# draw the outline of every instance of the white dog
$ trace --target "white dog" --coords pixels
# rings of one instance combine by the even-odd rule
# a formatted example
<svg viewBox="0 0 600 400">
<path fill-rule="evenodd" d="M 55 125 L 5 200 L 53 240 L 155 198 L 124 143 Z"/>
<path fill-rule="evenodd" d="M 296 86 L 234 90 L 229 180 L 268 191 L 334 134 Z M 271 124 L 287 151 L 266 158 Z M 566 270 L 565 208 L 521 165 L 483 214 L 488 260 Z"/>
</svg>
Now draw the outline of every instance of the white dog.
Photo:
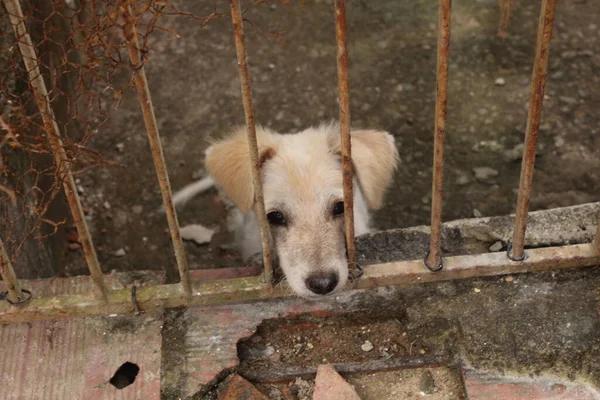
<svg viewBox="0 0 600 400">
<path fill-rule="evenodd" d="M 343 213 L 344 213 L 340 137 L 338 125 L 330 124 L 308 129 L 296 134 L 279 134 L 264 128 L 256 127 L 265 204 L 270 230 L 271 245 L 278 257 L 280 266 L 292 290 L 302 297 L 316 297 L 334 292 L 344 287 L 348 279 Z M 230 216 L 231 226 L 243 257 L 248 257 L 261 251 L 260 233 L 257 218 L 253 211 L 254 193 L 247 139 L 245 128 L 239 128 L 226 138 L 211 145 L 206 151 L 205 164 L 210 176 L 187 186 L 174 196 L 175 204 L 181 204 L 215 184 L 222 189 L 235 206 Z M 386 132 L 371 130 L 351 130 L 352 157 L 355 172 L 354 189 L 355 236 L 369 232 L 369 209 L 377 209 L 382 206 L 384 194 L 391 182 L 398 162 L 398 155 L 393 136 Z"/>
</svg>

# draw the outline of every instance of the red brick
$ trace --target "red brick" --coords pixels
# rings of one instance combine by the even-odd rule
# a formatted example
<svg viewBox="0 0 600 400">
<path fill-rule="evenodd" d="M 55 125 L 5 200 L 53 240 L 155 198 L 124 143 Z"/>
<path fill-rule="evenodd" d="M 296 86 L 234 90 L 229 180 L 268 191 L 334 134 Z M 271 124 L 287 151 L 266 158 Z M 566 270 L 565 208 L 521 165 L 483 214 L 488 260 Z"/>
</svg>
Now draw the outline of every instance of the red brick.
<svg viewBox="0 0 600 400">
<path fill-rule="evenodd" d="M 179 388 L 184 396 L 192 396 L 201 387 L 207 384 L 224 369 L 236 366 L 239 362 L 237 354 L 237 343 L 242 339 L 250 337 L 265 319 L 279 318 L 306 313 L 318 313 L 322 315 L 333 315 L 348 311 L 354 311 L 358 308 L 351 302 L 339 302 L 334 299 L 324 299 L 317 302 L 313 302 L 295 298 L 289 298 L 249 304 L 229 305 L 192 308 L 186 310 L 184 317 L 188 326 L 184 340 L 186 350 L 184 368 L 185 381 Z"/>
<path fill-rule="evenodd" d="M 317 375 L 315 381 L 313 400 L 360 400 L 360 399 L 353 387 L 340 376 L 331 365 L 320 365 L 317 370 Z"/>
<path fill-rule="evenodd" d="M 268 400 L 266 396 L 265 396 L 248 381 L 236 374 L 231 376 L 224 381 L 219 388 L 219 393 L 218 400 Z"/>
<path fill-rule="evenodd" d="M 40 399 L 94 399 L 151 400 L 160 398 L 161 331 L 162 315 L 158 312 L 136 316 L 75 318 L 6 325 L 0 325 L 0 348 L 2 352 L 0 359 L 0 396 L 1 400 Z M 82 293 L 91 289 L 90 277 L 74 277 L 32 281 L 22 281 L 23 286 L 33 291 L 35 296 Z M 134 383 L 119 391 L 108 382 L 117 369 L 126 361 L 135 363 L 141 368 Z M 107 287 L 122 288 L 130 282 L 127 274 L 111 274 L 106 276 Z M 164 274 L 151 272 L 144 275 L 158 283 L 162 281 Z"/>
</svg>

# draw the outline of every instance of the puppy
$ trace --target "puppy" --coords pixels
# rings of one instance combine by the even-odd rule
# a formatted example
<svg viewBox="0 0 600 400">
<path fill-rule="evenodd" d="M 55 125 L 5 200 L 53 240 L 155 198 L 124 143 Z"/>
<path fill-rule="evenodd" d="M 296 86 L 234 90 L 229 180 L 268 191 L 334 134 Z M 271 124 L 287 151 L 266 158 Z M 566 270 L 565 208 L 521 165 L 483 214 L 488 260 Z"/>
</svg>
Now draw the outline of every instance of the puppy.
<svg viewBox="0 0 600 400">
<path fill-rule="evenodd" d="M 340 132 L 338 125 L 330 124 L 308 129 L 295 134 L 279 134 L 261 127 L 256 129 L 265 206 L 270 229 L 271 246 L 278 257 L 280 266 L 292 290 L 301 297 L 312 298 L 336 292 L 344 287 L 348 278 L 344 221 Z M 215 183 L 234 204 L 230 222 L 242 254 L 246 258 L 261 251 L 259 224 L 253 209 L 254 199 L 251 165 L 245 128 L 239 128 L 226 138 L 211 145 L 206 151 L 205 167 L 211 176 L 192 184 L 177 193 L 173 199 L 179 205 Z M 356 236 L 369 232 L 369 210 L 380 208 L 398 163 L 398 154 L 393 136 L 385 132 L 373 130 L 351 130 L 352 157 L 355 173 L 354 186 L 354 219 Z"/>
</svg>

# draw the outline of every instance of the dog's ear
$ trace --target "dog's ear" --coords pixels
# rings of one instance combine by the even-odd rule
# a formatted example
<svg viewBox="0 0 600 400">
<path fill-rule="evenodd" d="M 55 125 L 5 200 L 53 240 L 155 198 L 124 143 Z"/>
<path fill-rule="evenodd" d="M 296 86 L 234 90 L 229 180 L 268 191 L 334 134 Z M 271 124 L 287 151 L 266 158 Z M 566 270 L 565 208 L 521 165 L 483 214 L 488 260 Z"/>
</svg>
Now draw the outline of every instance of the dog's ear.
<svg viewBox="0 0 600 400">
<path fill-rule="evenodd" d="M 394 137 L 390 134 L 383 131 L 369 130 L 351 130 L 351 149 L 354 168 L 357 177 L 370 209 L 379 209 L 382 205 L 385 192 L 393 180 L 393 175 L 399 160 L 398 152 L 395 143 Z M 333 130 L 330 134 L 329 145 L 331 151 L 337 154 L 341 154 L 340 134 L 338 130 Z"/>
<path fill-rule="evenodd" d="M 229 197 L 243 213 L 250 211 L 255 203 L 251 164 L 249 152 L 247 136 L 245 128 L 240 128 L 227 138 L 217 142 L 209 147 L 206 151 L 205 165 L 207 170 L 218 186 L 222 188 Z M 260 166 L 275 155 L 274 144 L 274 134 L 261 128 L 256 127 Z"/>
</svg>

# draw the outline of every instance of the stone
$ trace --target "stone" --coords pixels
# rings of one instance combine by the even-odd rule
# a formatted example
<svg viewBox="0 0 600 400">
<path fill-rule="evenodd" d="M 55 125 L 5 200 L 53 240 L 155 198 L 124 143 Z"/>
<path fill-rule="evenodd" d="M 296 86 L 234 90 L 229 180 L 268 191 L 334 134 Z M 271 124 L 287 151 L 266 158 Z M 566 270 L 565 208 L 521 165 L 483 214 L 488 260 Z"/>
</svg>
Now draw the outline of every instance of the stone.
<svg viewBox="0 0 600 400">
<path fill-rule="evenodd" d="M 369 341 L 367 340 L 361 345 L 361 349 L 365 352 L 370 352 L 374 348 L 373 344 Z"/>
<path fill-rule="evenodd" d="M 427 370 L 422 373 L 422 375 L 420 380 L 419 387 L 420 391 L 425 394 L 425 395 L 434 393 L 435 389 L 436 388 L 434 379 L 432 374 L 431 371 Z"/>
<path fill-rule="evenodd" d="M 352 386 L 339 375 L 331 365 L 320 365 L 317 370 L 314 389 L 313 400 L 360 400 L 360 398 Z"/>
<path fill-rule="evenodd" d="M 490 252 L 498 252 L 502 250 L 504 246 L 502 242 L 501 241 L 497 241 L 489 247 Z"/>
<path fill-rule="evenodd" d="M 559 96 L 559 99 L 563 102 L 569 104 L 576 104 L 578 100 L 572 97 L 564 96 Z"/>
<path fill-rule="evenodd" d="M 462 174 L 457 177 L 456 182 L 457 185 L 462 186 L 469 184 L 471 181 L 471 179 L 466 175 Z"/>
<path fill-rule="evenodd" d="M 500 77 L 496 79 L 494 83 L 497 86 L 504 86 L 506 84 L 506 80 L 504 78 Z"/>
<path fill-rule="evenodd" d="M 473 168 L 473 172 L 477 180 L 487 180 L 492 177 L 495 177 L 499 175 L 498 171 L 492 168 L 488 167 L 475 167 L 477 168 Z"/>
<path fill-rule="evenodd" d="M 513 162 L 521 160 L 522 158 L 524 148 L 524 144 L 520 143 L 511 149 L 505 151 L 504 154 L 504 158 L 509 162 Z"/>
<path fill-rule="evenodd" d="M 199 245 L 203 244 L 210 243 L 211 239 L 215 232 L 214 230 L 205 227 L 199 224 L 191 224 L 185 226 L 180 229 L 180 233 L 183 240 L 193 241 Z"/>
<path fill-rule="evenodd" d="M 267 400 L 267 397 L 265 396 L 248 381 L 237 374 L 234 374 L 226 379 L 219 387 L 219 391 L 218 400 L 237 400 L 241 399 L 248 400 Z"/>
<path fill-rule="evenodd" d="M 115 251 L 114 255 L 117 257 L 122 257 L 126 255 L 126 253 L 125 249 L 121 248 L 116 251 Z"/>
</svg>

